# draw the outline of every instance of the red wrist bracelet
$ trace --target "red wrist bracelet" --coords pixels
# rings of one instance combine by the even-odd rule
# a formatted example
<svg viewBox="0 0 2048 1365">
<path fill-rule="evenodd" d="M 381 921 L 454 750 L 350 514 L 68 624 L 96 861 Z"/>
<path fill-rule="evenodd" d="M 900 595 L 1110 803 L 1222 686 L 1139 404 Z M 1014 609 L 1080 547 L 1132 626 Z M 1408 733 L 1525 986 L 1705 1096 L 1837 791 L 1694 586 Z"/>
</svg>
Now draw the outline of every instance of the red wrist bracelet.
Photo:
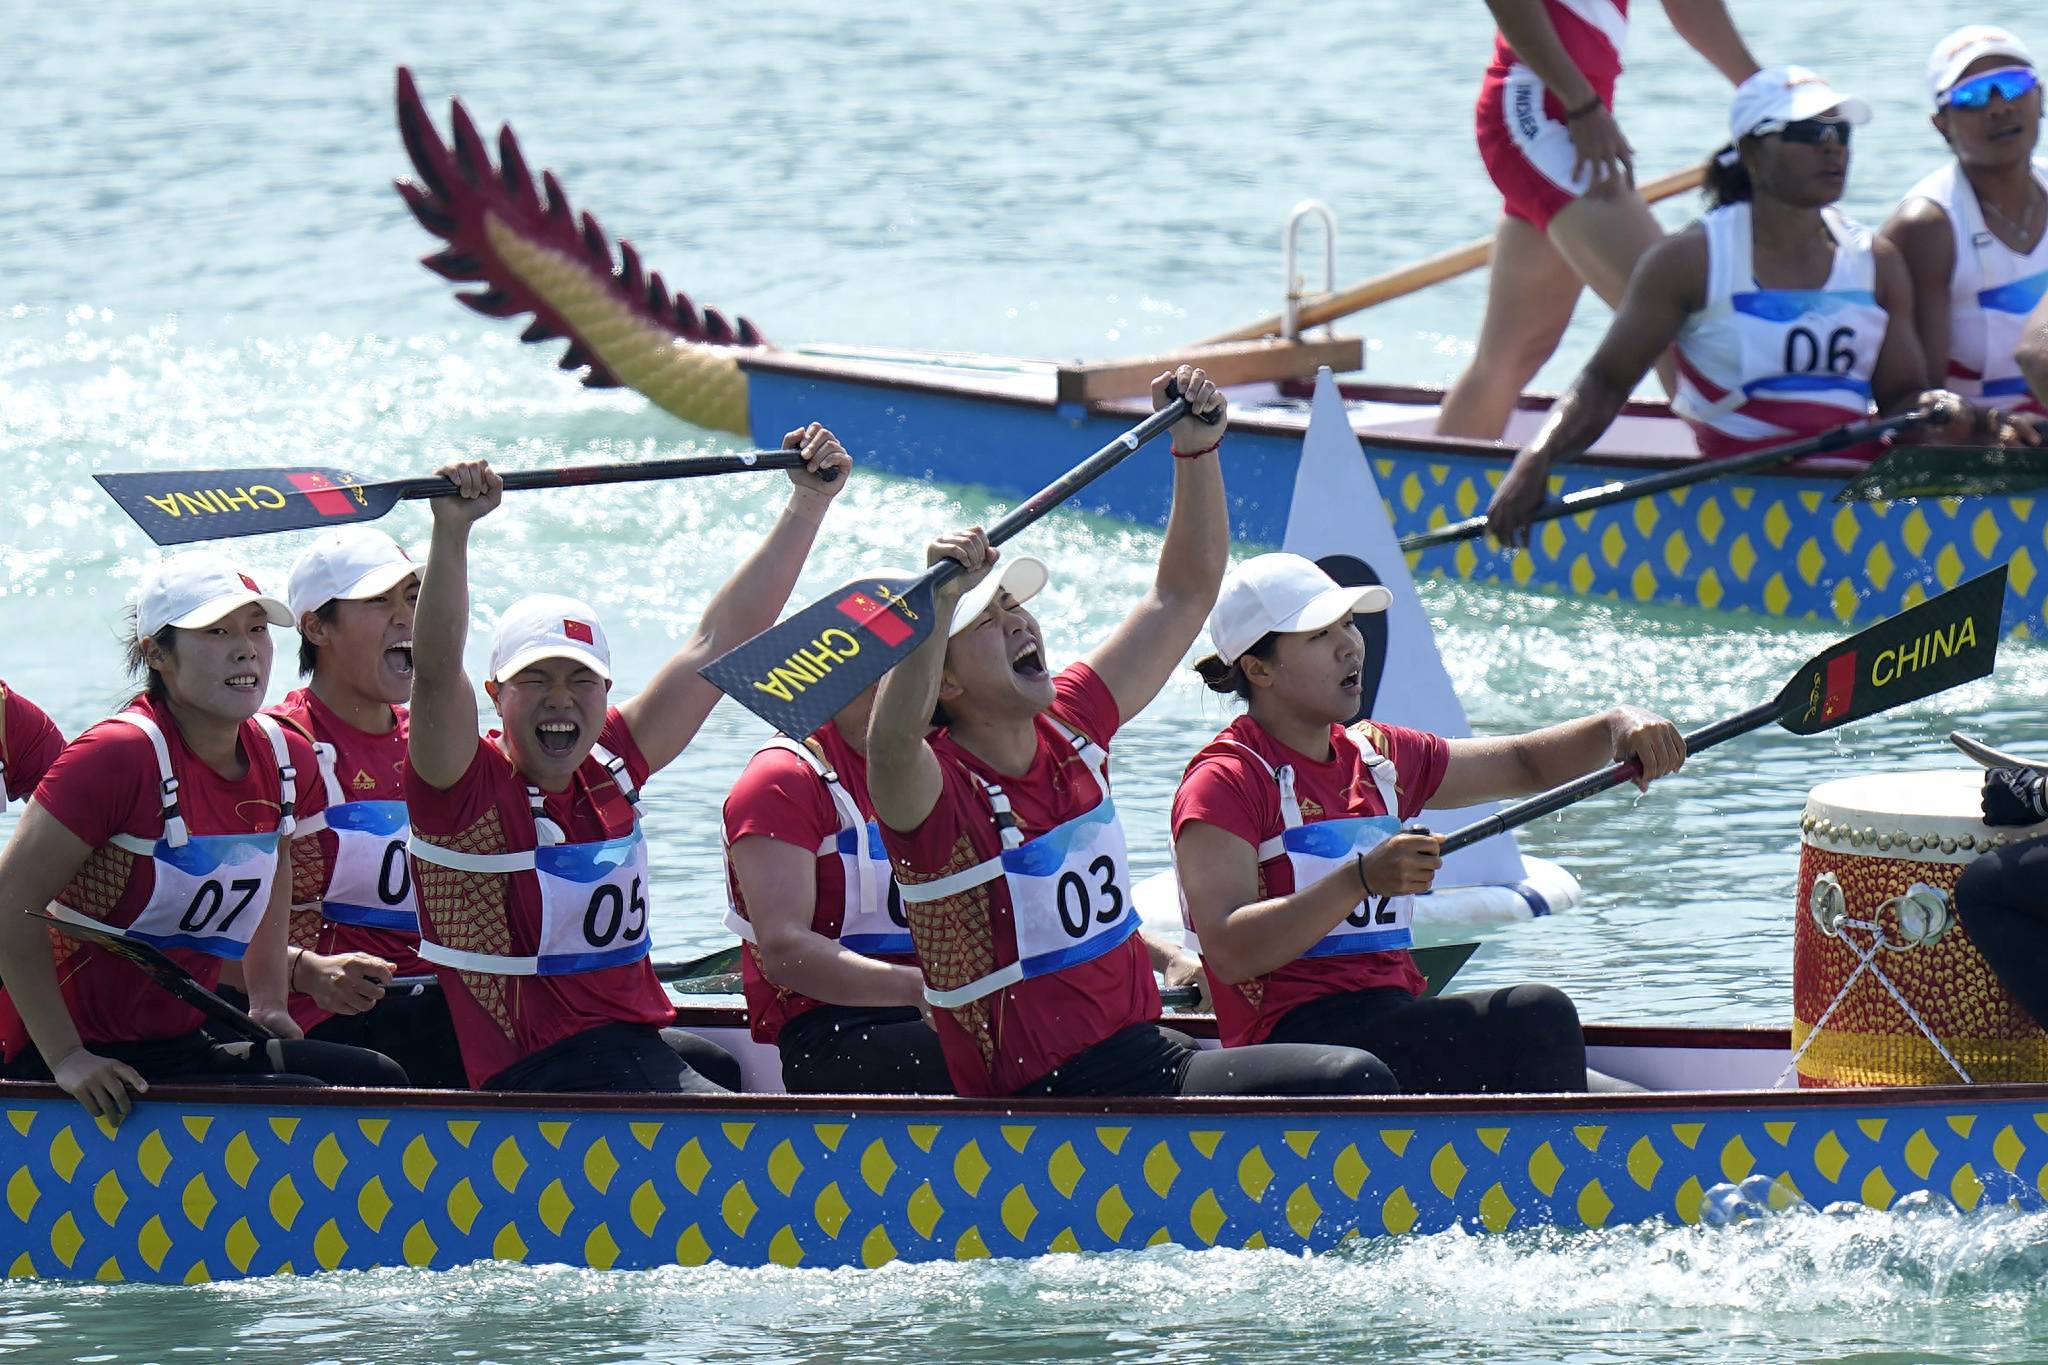
<svg viewBox="0 0 2048 1365">
<path fill-rule="evenodd" d="M 1174 459 L 1196 459 L 1214 452 L 1220 447 L 1221 439 L 1207 447 L 1193 452 L 1184 452 L 1176 446 L 1171 448 L 1171 453 Z"/>
</svg>

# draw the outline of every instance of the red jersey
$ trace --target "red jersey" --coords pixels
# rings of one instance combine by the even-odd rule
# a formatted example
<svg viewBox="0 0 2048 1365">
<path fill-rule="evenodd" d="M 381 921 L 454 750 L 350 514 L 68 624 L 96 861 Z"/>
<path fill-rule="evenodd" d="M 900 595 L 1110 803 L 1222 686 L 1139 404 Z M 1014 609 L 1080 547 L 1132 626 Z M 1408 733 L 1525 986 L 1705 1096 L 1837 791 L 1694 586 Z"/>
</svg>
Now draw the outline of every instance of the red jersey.
<svg viewBox="0 0 2048 1365">
<path fill-rule="evenodd" d="M 1281 835 L 1284 823 L 1274 771 L 1291 765 L 1303 822 L 1388 815 L 1358 744 L 1361 737 L 1394 763 L 1400 810 L 1392 813 L 1404 822 L 1419 813 L 1438 789 L 1446 771 L 1449 747 L 1441 737 L 1400 727 L 1365 723 L 1355 732 L 1333 724 L 1331 758 L 1319 763 L 1282 744 L 1247 715 L 1239 717 L 1190 761 L 1171 805 L 1171 826 L 1176 841 L 1185 825 L 1198 821 L 1232 833 L 1254 847 Z M 1220 1037 L 1226 1047 L 1264 1042 L 1279 1019 L 1295 1007 L 1328 995 L 1389 986 L 1420 994 L 1426 983 L 1407 950 L 1299 959 L 1265 975 L 1230 985 L 1209 974 Z M 1258 865 L 1258 899 L 1280 898 L 1296 891 L 1292 864 L 1284 853 Z M 1253 749 L 1272 771 L 1243 750 Z"/>
<path fill-rule="evenodd" d="M 1613 89 L 1622 68 L 1622 51 L 1626 41 L 1628 0 L 1543 0 L 1545 13 L 1569 57 L 1606 104 L 1612 105 Z M 1496 31 L 1489 79 L 1504 78 L 1521 61 L 1504 35 Z M 1546 93 L 1545 106 L 1554 118 L 1562 118 L 1565 111 L 1554 95 Z"/>
<path fill-rule="evenodd" d="M 939 730 L 928 739 L 942 772 L 943 790 L 930 815 L 913 831 L 881 830 L 899 881 L 905 887 L 946 877 L 1002 855 L 1003 847 L 986 784 L 1001 786 L 1026 841 L 1093 809 L 1106 797 L 1097 774 L 1060 731 L 1058 720 L 1105 749 L 1122 722 L 1111 690 L 1086 663 L 1075 663 L 1057 675 L 1051 711 L 1034 719 L 1039 745 L 1027 773 L 1017 778 L 997 772 Z M 1016 1093 L 1066 1061 L 1128 1027 L 1157 1020 L 1162 1008 L 1143 940 L 1134 934 L 1112 950 L 1054 973 L 1026 979 L 955 1009 L 934 1009 L 934 1020 L 955 1089 L 964 1096 L 998 1096 Z M 990 973 L 1000 937 L 1014 938 L 1007 894 L 1000 880 L 945 899 L 910 908 L 910 926 L 929 987 L 945 991 Z"/>
<path fill-rule="evenodd" d="M 63 735 L 40 707 L 0 683 L 0 809 L 11 801 L 24 799 L 31 794 L 64 746 Z"/>
<path fill-rule="evenodd" d="M 475 1087 L 537 1051 L 590 1029 L 620 1022 L 665 1027 L 673 1022 L 674 1009 L 646 959 L 566 976 L 516 976 L 438 968 L 471 1083 Z M 414 833 L 452 851 L 487 855 L 531 851 L 539 841 L 524 779 L 491 732 L 480 743 L 466 773 L 444 792 L 427 783 L 407 764 L 405 796 Z M 541 898 L 533 873 L 469 872 L 430 863 L 412 858 L 423 931 L 436 942 L 461 951 L 514 955 L 536 953 L 541 937 Z M 545 813 L 573 844 L 626 837 L 637 825 L 634 807 L 603 764 L 590 756 L 562 792 L 544 794 Z M 648 778 L 648 766 L 618 708 L 610 708 L 598 742 L 622 761 L 636 789 Z"/>
<path fill-rule="evenodd" d="M 747 836 L 761 836 L 817 854 L 811 930 L 824 937 L 838 940 L 848 911 L 847 858 L 820 853 L 841 832 L 844 822 L 824 779 L 805 759 L 784 748 L 768 748 L 754 755 L 729 794 L 722 810 L 725 848 Z M 742 955 L 742 973 L 752 1038 L 773 1044 L 790 1021 L 824 1002 L 775 983 L 766 975 L 757 948 L 748 942 Z M 834 725 L 828 722 L 810 737 L 865 820 L 875 819 L 868 792 L 865 756 L 851 747 Z M 728 854 L 725 869 L 735 911 L 744 917 L 748 911 Z M 881 961 L 914 964 L 914 955 L 875 954 Z"/>
<path fill-rule="evenodd" d="M 34 801 L 94 851 L 59 899 L 79 912 L 118 927 L 126 927 L 148 902 L 155 884 L 155 862 L 110 842 L 118 834 L 153 842 L 165 834 L 156 756 L 149 738 L 131 725 L 109 720 L 91 726 L 60 753 L 35 790 Z M 137 968 L 96 945 L 82 944 L 52 929 L 51 938 L 63 995 L 83 1043 L 153 1040 L 181 1036 L 200 1028 L 204 1016 L 166 993 Z M 271 745 L 252 719 L 241 726 L 240 749 L 248 770 L 239 781 L 222 777 L 189 751 L 167 707 L 140 698 L 129 707 L 155 720 L 166 741 L 181 814 L 191 835 L 268 834 L 279 827 L 281 782 Z M 307 740 L 286 730 L 287 753 L 296 775 L 295 817 L 306 819 L 324 811 L 325 797 L 314 775 L 316 758 Z M 221 957 L 176 947 L 163 951 L 210 989 L 220 980 Z M 0 1049 L 11 1059 L 30 1043 L 13 1003 L 0 991 Z"/>
<path fill-rule="evenodd" d="M 375 735 L 352 726 L 305 686 L 290 693 L 269 712 L 334 751 L 333 771 L 344 801 L 404 801 L 408 716 L 404 707 L 395 707 L 397 722 L 390 732 Z M 418 956 L 419 936 L 402 931 L 326 920 L 319 905 L 328 888 L 339 837 L 331 828 L 294 839 L 292 943 L 323 954 L 370 953 L 392 962 L 398 976 L 428 975 L 434 969 Z M 310 1030 L 333 1016 L 304 994 L 294 994 L 290 1002 L 291 1014 L 302 1030 Z"/>
</svg>

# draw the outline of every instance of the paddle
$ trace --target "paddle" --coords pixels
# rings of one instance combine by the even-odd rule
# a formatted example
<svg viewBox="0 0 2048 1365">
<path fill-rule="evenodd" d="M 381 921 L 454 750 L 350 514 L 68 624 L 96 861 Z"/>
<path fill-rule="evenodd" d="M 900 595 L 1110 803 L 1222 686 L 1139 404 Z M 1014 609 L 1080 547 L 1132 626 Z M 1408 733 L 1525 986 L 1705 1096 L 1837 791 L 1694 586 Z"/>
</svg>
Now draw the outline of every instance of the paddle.
<svg viewBox="0 0 2048 1365">
<path fill-rule="evenodd" d="M 739 981 L 738 972 L 740 946 L 736 943 L 698 958 L 679 963 L 654 963 L 653 970 L 658 981 L 668 984 L 675 984 L 686 993 L 707 993 L 693 988 L 693 983 L 709 979 Z M 394 977 L 384 983 L 388 991 L 417 991 L 439 988 L 439 979 L 432 975 Z"/>
<path fill-rule="evenodd" d="M 1837 503 L 1895 501 L 1926 497 L 1977 497 L 2031 493 L 2048 487 L 2048 448 L 1908 446 L 1892 449 L 1834 495 Z"/>
<path fill-rule="evenodd" d="M 1824 454 L 1900 432 L 1933 420 L 1946 420 L 1946 414 L 1936 409 L 1917 409 L 1899 415 L 1835 429 L 1813 437 L 1727 459 L 1697 461 L 1642 478 L 1585 489 L 1543 504 L 1530 517 L 1531 523 L 1547 521 L 1726 476 L 1767 469 L 1804 457 Z M 1488 519 L 1484 514 L 1401 538 L 1397 544 L 1403 552 L 1414 552 L 1480 536 L 1485 530 Z"/>
<path fill-rule="evenodd" d="M 1948 739 L 1968 758 L 1986 768 L 2006 768 L 2048 773 L 2048 760 L 2038 760 L 2027 758 L 2001 750 L 1960 732 L 1951 732 Z"/>
<path fill-rule="evenodd" d="M 100 947 L 132 963 L 175 998 L 199 1011 L 237 1037 L 251 1042 L 264 1042 L 278 1037 L 271 1030 L 197 981 L 190 973 L 154 946 L 87 924 L 31 910 L 30 916 L 41 920 L 68 936 Z"/>
<path fill-rule="evenodd" d="M 1474 941 L 1416 948 L 1411 951 L 1416 965 L 1426 978 L 1425 996 L 1434 996 L 1442 990 L 1477 950 L 1480 945 Z M 738 993 L 742 988 L 742 977 L 736 973 L 723 973 L 670 982 L 671 988 L 680 994 L 715 995 Z M 1199 1005 L 1200 993 L 1194 986 L 1164 988 L 1160 992 L 1163 1006 L 1173 1009 L 1186 1009 Z"/>
<path fill-rule="evenodd" d="M 1834 645 L 1803 664 L 1772 700 L 1684 736 L 1688 756 L 1775 722 L 1796 735 L 1817 734 L 1991 674 L 1995 665 L 2007 570 L 2003 565 Z M 1628 759 L 1507 808 L 1443 837 L 1440 852 L 1447 854 L 1566 807 L 1638 776 L 1638 763 Z"/>
<path fill-rule="evenodd" d="M 274 533 L 371 520 L 387 514 L 399 501 L 443 497 L 456 487 L 449 479 L 433 476 L 365 483 L 347 471 L 306 466 L 216 470 L 170 470 L 93 476 L 157 545 L 170 546 L 208 539 Z M 604 465 L 583 465 L 504 473 L 506 491 L 701 477 L 795 467 L 803 463 L 799 451 L 771 450 Z"/>
<path fill-rule="evenodd" d="M 1414 292 L 1481 267 L 1488 262 L 1495 240 L 1491 234 L 1411 265 L 1372 278 L 1299 309 L 1298 326 L 1302 331 Z M 1704 165 L 1674 171 L 1639 187 L 1644 202 L 1654 203 L 1698 186 L 1703 181 Z M 1196 343 L 1203 346 L 1280 335 L 1285 319 L 1275 315 Z"/>
<path fill-rule="evenodd" d="M 702 667 L 701 675 L 784 735 L 807 736 L 915 650 L 930 635 L 934 614 L 933 589 L 966 570 L 949 558 L 916 577 L 868 576 L 852 581 Z M 1188 414 L 1186 400 L 1175 395 L 1173 401 L 1036 493 L 988 530 L 990 545 L 1002 545 Z M 1221 420 L 1221 408 L 1201 418 L 1212 425 Z"/>
</svg>

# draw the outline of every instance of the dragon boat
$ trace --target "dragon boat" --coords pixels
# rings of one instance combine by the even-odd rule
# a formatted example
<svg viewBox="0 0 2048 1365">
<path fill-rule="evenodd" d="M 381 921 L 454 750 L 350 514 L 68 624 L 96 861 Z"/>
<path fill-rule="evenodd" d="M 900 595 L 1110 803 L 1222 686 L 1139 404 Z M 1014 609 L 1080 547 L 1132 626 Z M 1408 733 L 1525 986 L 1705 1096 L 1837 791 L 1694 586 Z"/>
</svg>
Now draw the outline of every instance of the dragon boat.
<svg viewBox="0 0 2048 1365">
<path fill-rule="evenodd" d="M 492 151 L 460 101 L 451 101 L 451 140 L 440 136 L 408 72 L 398 76 L 399 128 L 418 177 L 397 186 L 417 220 L 446 244 L 423 262 L 448 281 L 481 286 L 456 297 L 486 317 L 528 319 L 524 340 L 568 342 L 558 364 L 594 388 L 629 386 L 686 423 L 772 445 L 794 425 L 824 421 L 869 465 L 890 473 L 982 488 L 1005 498 L 1026 496 L 1059 472 L 1065 452 L 1110 441 L 1142 413 L 1149 378 L 1174 362 L 1202 363 L 1226 387 L 1233 405 L 1227 469 L 1234 537 L 1253 546 L 1280 543 L 1318 367 L 1359 371 L 1364 349 L 1356 338 L 1250 340 L 1093 364 L 864 346 L 774 345 L 751 320 L 697 305 L 645 266 L 629 241 L 612 242 L 593 216 L 576 211 L 551 171 L 535 180 L 508 125 Z M 1422 551 L 1412 561 L 1420 572 L 1574 595 L 1847 623 L 1881 619 L 2003 562 L 2011 565 L 2005 632 L 2031 638 L 2048 631 L 2048 499 L 2009 495 L 1887 504 L 1832 501 L 1857 464 L 1824 458 L 1680 489 L 1547 523 L 1526 552 L 1510 553 L 1473 540 Z M 1501 444 L 1433 436 L 1441 389 L 1353 380 L 1339 386 L 1398 535 L 1433 529 L 1483 509 L 1519 444 L 1531 437 L 1556 399 L 1526 395 Z M 1663 402 L 1634 401 L 1588 454 L 1552 479 L 1555 496 L 1698 460 L 1692 435 Z M 1110 473 L 1075 500 L 1085 511 L 1163 525 L 1168 491 L 1134 464 Z"/>
<path fill-rule="evenodd" d="M 0 1243 L 10 1277 L 177 1283 L 387 1266 L 446 1268 L 492 1259 L 616 1269 L 704 1263 L 830 1267 L 1183 1245 L 1327 1251 L 1359 1236 L 1709 1220 L 1737 1181 L 1759 1206 L 1850 1201 L 1881 1208 L 1923 1190 L 1966 1208 L 2016 1199 L 2036 1207 L 2048 1185 L 2048 1084 L 1775 1090 L 1792 1047 L 1787 1030 L 1589 1027 L 1591 1064 L 1648 1090 L 1624 1094 L 1272 1100 L 987 1101 L 900 1097 L 537 1097 L 458 1093 L 155 1088 L 119 1128 L 94 1120 L 53 1086 L 0 1082 Z M 767 1069 L 734 1010 L 684 1009 L 679 1021 L 738 1050 L 755 1080 Z"/>
</svg>

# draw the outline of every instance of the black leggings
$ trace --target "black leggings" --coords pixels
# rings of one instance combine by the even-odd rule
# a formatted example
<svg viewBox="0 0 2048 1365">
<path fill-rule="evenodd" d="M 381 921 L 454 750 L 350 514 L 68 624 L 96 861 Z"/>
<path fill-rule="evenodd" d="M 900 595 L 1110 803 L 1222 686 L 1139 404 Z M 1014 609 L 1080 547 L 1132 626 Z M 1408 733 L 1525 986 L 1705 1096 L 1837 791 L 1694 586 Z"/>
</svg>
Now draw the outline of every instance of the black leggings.
<svg viewBox="0 0 2048 1365">
<path fill-rule="evenodd" d="M 328 1085 L 356 1087 L 405 1087 L 408 1083 L 407 1073 L 391 1058 L 369 1049 L 311 1040 L 285 1040 L 222 1042 L 198 1031 L 173 1038 L 140 1042 L 104 1042 L 89 1044 L 88 1051 L 126 1063 L 150 1082 L 213 1084 Z M 52 1075 L 35 1048 L 27 1048 L 0 1069 L 10 1079 L 49 1080 Z"/>
<path fill-rule="evenodd" d="M 375 1050 L 399 1062 L 415 1087 L 441 1089 L 469 1089 L 469 1084 L 462 1060 L 459 1045 L 443 991 L 433 988 L 415 988 L 385 995 L 372 1009 L 356 1015 L 335 1015 L 314 1026 L 307 1034 L 308 1039 Z"/>
<path fill-rule="evenodd" d="M 951 1094 L 952 1086 L 937 1035 L 915 1007 L 873 1008 L 820 1005 L 785 1024 L 777 1039 L 785 1090 L 798 1094 Z"/>
<path fill-rule="evenodd" d="M 1267 1044 L 1231 1049 L 1201 1051 L 1188 1037 L 1154 1024 L 1140 1024 L 1124 1030 L 1071 1059 L 1046 1076 L 1017 1092 L 1021 1096 L 1316 1096 L 1388 1093 L 1398 1089 L 1393 1073 L 1373 1055 L 1348 1047 L 1313 1044 Z"/>
<path fill-rule="evenodd" d="M 1303 1004 L 1283 1016 L 1269 1037 L 1271 1043 L 1332 1043 L 1367 1050 L 1391 1069 L 1401 1091 L 1412 1093 L 1549 1092 L 1586 1090 L 1585 1048 L 1576 1007 L 1565 993 L 1544 985 L 1524 986 L 1419 999 L 1398 988 L 1380 988 L 1329 996 Z"/>
<path fill-rule="evenodd" d="M 488 1079 L 481 1088 L 489 1091 L 727 1094 L 727 1088 L 706 1078 L 683 1059 L 664 1037 L 664 1031 L 649 1025 L 617 1023 L 584 1030 L 525 1058 Z M 686 1033 L 682 1038 L 709 1048 L 716 1046 Z"/>
<path fill-rule="evenodd" d="M 2012 844 L 1977 858 L 1965 868 L 1955 887 L 1953 907 L 1972 941 L 2008 991 L 2042 1027 L 2048 1028 L 2048 836 Z"/>
</svg>

